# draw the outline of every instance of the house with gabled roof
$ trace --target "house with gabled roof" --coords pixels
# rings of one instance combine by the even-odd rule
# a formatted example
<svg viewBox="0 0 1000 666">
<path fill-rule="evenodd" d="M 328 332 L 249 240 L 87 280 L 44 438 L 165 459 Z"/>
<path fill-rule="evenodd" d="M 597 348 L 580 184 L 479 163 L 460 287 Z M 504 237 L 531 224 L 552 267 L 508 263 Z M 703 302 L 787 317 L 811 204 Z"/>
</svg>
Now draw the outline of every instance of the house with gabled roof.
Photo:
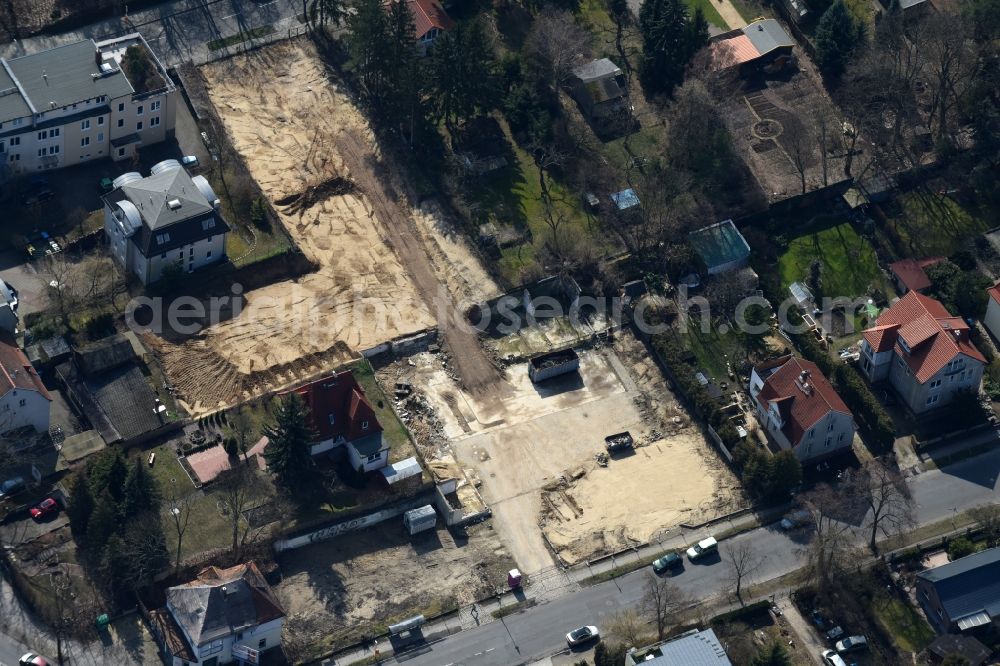
<svg viewBox="0 0 1000 666">
<path fill-rule="evenodd" d="M 953 317 L 939 301 L 911 290 L 877 318 L 874 325 L 863 332 L 860 365 L 862 371 L 871 383 L 888 382 L 912 411 L 917 414 L 946 405 L 963 393 L 978 393 L 986 360 L 970 340 L 968 324 L 960 317 Z"/>
<path fill-rule="evenodd" d="M 51 397 L 38 374 L 10 332 L 0 330 L 0 434 L 31 426 L 38 432 L 47 432 L 49 427 Z"/>
<path fill-rule="evenodd" d="M 295 393 L 301 397 L 309 411 L 310 424 L 317 438 L 311 449 L 313 456 L 324 454 L 338 447 L 345 447 L 353 468 L 367 472 L 383 468 L 388 462 L 389 447 L 383 440 L 383 429 L 371 404 L 351 370 L 345 370 L 281 394 Z"/>
<path fill-rule="evenodd" d="M 215 666 L 239 660 L 243 663 L 260 663 L 260 653 L 280 646 L 285 612 L 255 563 L 250 562 L 225 569 L 211 566 L 201 571 L 195 579 L 187 583 L 166 589 L 166 607 L 150 612 L 150 625 L 173 666 Z"/>
<path fill-rule="evenodd" d="M 1000 548 L 991 548 L 917 574 L 916 583 L 917 597 L 931 623 L 939 633 L 952 633 L 965 632 L 989 625 L 1000 626 Z"/>
<path fill-rule="evenodd" d="M 414 23 L 416 44 L 419 51 L 424 55 L 440 34 L 452 28 L 455 23 L 437 0 L 387 0 L 384 6 L 388 6 L 389 2 L 405 2 L 407 7 L 411 14 Z"/>
<path fill-rule="evenodd" d="M 787 355 L 757 365 L 753 368 L 749 388 L 759 422 L 771 440 L 783 450 L 793 450 L 800 461 L 811 461 L 829 457 L 852 445 L 856 428 L 851 412 L 815 363 L 792 355 Z"/>
</svg>

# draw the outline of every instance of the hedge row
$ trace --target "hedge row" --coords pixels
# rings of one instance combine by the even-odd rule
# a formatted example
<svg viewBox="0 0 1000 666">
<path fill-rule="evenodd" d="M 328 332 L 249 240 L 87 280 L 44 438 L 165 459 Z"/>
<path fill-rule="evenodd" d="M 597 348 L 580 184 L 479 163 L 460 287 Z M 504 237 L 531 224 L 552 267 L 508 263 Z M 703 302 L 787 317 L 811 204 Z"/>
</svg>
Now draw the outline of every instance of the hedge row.
<svg viewBox="0 0 1000 666">
<path fill-rule="evenodd" d="M 762 600 L 716 616 L 711 619 L 710 624 L 714 625 L 729 624 L 746 620 L 750 620 L 760 613 L 766 613 L 771 605 L 771 600 Z"/>
<path fill-rule="evenodd" d="M 740 440 L 736 430 L 719 408 L 719 402 L 713 399 L 695 377 L 695 369 L 684 360 L 684 350 L 673 338 L 666 334 L 653 336 L 652 345 L 666 367 L 675 387 L 686 400 L 696 416 L 704 420 L 712 426 L 728 448 L 732 449 Z"/>
<path fill-rule="evenodd" d="M 891 449 L 895 436 L 894 424 L 882 405 L 876 398 L 869 387 L 856 370 L 843 363 L 835 363 L 826 350 L 822 348 L 812 331 L 800 334 L 788 333 L 790 337 L 802 355 L 815 363 L 831 383 L 853 414 L 858 425 L 863 432 L 869 446 L 879 451 L 886 451 Z M 793 308 L 788 311 L 789 323 L 795 325 L 801 323 L 801 314 Z"/>
</svg>

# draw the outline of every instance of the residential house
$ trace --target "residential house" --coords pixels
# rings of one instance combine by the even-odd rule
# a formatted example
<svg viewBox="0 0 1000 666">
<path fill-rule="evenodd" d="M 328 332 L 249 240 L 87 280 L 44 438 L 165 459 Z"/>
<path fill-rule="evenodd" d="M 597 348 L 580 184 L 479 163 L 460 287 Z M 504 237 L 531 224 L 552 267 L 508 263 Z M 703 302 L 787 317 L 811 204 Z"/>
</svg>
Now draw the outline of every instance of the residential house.
<svg viewBox="0 0 1000 666">
<path fill-rule="evenodd" d="M 417 47 L 421 54 L 426 54 L 438 36 L 453 27 L 454 22 L 437 0 L 388 0 L 388 2 L 405 2 L 413 18 L 415 30 L 415 36 Z"/>
<path fill-rule="evenodd" d="M 173 666 L 213 666 L 230 663 L 238 659 L 243 663 L 260 663 L 260 653 L 280 646 L 285 613 L 276 597 L 253 561 L 226 569 L 211 566 L 201 571 L 193 581 L 166 590 L 166 607 L 151 612 L 149 618 L 153 631 Z"/>
<path fill-rule="evenodd" d="M 713 70 L 720 71 L 736 67 L 741 74 L 749 74 L 761 71 L 779 71 L 794 61 L 793 49 L 795 42 L 776 19 L 759 19 L 740 29 L 731 30 L 712 38 L 709 45 Z"/>
<path fill-rule="evenodd" d="M 317 437 L 310 450 L 314 456 L 328 452 L 338 447 L 345 447 L 353 468 L 368 472 L 384 467 L 388 461 L 389 446 L 383 441 L 383 430 L 373 408 L 363 390 L 350 370 L 345 370 L 280 395 L 295 393 L 302 398 L 309 410 L 311 425 Z"/>
<path fill-rule="evenodd" d="M 748 244 L 731 219 L 729 219 L 694 231 L 689 234 L 689 241 L 696 253 L 701 258 L 709 276 L 740 269 L 745 267 L 749 264 L 750 249 Z"/>
<path fill-rule="evenodd" d="M 925 269 L 944 260 L 944 257 L 931 257 L 922 259 L 915 259 L 909 258 L 894 262 L 888 266 L 897 287 L 902 294 L 912 291 L 921 292 L 932 285 L 926 273 Z"/>
<path fill-rule="evenodd" d="M 502 129 L 496 119 L 488 116 L 481 116 L 468 120 L 452 134 L 452 149 L 459 164 L 467 174 L 484 175 L 501 169 L 509 164 L 505 155 L 510 149 Z"/>
<path fill-rule="evenodd" d="M 0 280 L 0 331 L 5 331 L 13 335 L 17 334 L 19 321 L 18 310 L 18 294 L 15 288 L 2 280 Z"/>
<path fill-rule="evenodd" d="M 618 117 L 629 109 L 626 78 L 618 66 L 608 58 L 601 58 L 573 69 L 572 92 L 584 115 L 591 120 L 607 120 Z"/>
<path fill-rule="evenodd" d="M 226 259 L 225 244 L 229 227 L 220 212 L 219 199 L 204 176 L 191 176 L 174 160 L 168 160 L 154 167 L 154 173 L 144 179 L 136 172 L 127 173 L 114 180 L 115 189 L 102 197 L 104 205 L 105 232 L 114 258 L 147 285 L 158 281 L 169 266 L 188 273 Z"/>
<path fill-rule="evenodd" d="M 1000 285 L 995 285 L 987 289 L 988 301 L 986 314 L 983 320 L 983 323 L 989 331 L 995 340 L 1000 340 Z"/>
<path fill-rule="evenodd" d="M 0 59 L 0 164 L 6 167 L 8 174 L 60 168 L 107 157 L 117 160 L 131 159 L 140 145 L 152 145 L 173 136 L 177 90 L 165 68 L 155 56 L 141 35 L 136 33 L 100 42 L 85 40 L 11 59 Z"/>
<path fill-rule="evenodd" d="M 941 303 L 916 291 L 910 291 L 877 318 L 874 325 L 864 331 L 861 346 L 861 369 L 871 383 L 887 381 L 912 411 L 919 414 L 948 404 L 965 391 L 978 393 L 986 360 L 970 340 L 969 327 L 962 318 L 952 316 Z"/>
<path fill-rule="evenodd" d="M 917 597 L 932 625 L 938 633 L 960 633 L 993 624 L 994 628 L 1000 625 L 1000 548 L 991 548 L 917 574 L 916 583 Z"/>
<path fill-rule="evenodd" d="M 0 331 L 0 434 L 31 426 L 37 432 L 44 433 L 48 431 L 50 419 L 50 407 L 52 399 L 38 374 L 9 331 Z"/>
<path fill-rule="evenodd" d="M 992 651 L 974 637 L 965 635 L 946 634 L 938 637 L 927 647 L 926 652 L 927 661 L 931 664 L 940 664 L 949 658 L 960 657 L 966 661 L 962 662 L 967 666 L 980 666 L 988 661 Z"/>
<path fill-rule="evenodd" d="M 800 461 L 817 460 L 831 456 L 851 446 L 855 432 L 855 426 L 851 412 L 815 363 L 791 355 L 787 355 L 758 365 L 753 368 L 749 388 L 758 420 L 771 440 L 783 450 L 793 450 Z"/>
<path fill-rule="evenodd" d="M 625 658 L 625 666 L 731 666 L 731 662 L 713 629 L 704 630 L 692 629 L 678 636 L 654 645 L 639 649 L 633 648 L 628 651 Z"/>
</svg>

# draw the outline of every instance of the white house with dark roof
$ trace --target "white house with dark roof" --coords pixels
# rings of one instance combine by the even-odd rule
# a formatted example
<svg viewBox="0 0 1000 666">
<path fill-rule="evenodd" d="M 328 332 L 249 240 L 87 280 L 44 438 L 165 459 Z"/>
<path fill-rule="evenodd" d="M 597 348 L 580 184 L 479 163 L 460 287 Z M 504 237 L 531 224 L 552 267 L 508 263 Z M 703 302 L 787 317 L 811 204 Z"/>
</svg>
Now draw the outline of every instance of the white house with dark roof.
<svg viewBox="0 0 1000 666">
<path fill-rule="evenodd" d="M 104 157 L 120 160 L 133 158 L 139 146 L 161 142 L 173 134 L 175 118 L 176 86 L 140 34 L 136 33 L 100 42 L 85 40 L 10 59 L 0 59 L 0 166 L 8 173 L 33 172 L 69 166 Z M 126 73 L 132 63 L 139 63 L 130 74 Z"/>
<path fill-rule="evenodd" d="M 191 177 L 176 161 L 168 160 L 156 173 L 145 178 L 133 171 L 115 180 L 116 188 L 104 196 L 105 232 L 114 258 L 137 276 L 145 285 L 158 281 L 167 267 L 175 265 L 187 273 L 225 259 L 225 242 L 229 227 L 219 212 L 219 201 L 207 180 L 202 175 Z"/>
<path fill-rule="evenodd" d="M 47 432 L 49 427 L 51 397 L 34 368 L 9 332 L 0 331 L 0 434 L 30 426 L 39 432 Z"/>
<path fill-rule="evenodd" d="M 260 663 L 259 654 L 280 646 L 285 613 L 273 592 L 254 562 L 250 562 L 225 569 L 212 566 L 201 571 L 195 580 L 166 590 L 166 607 L 151 612 L 149 619 L 154 632 L 173 666 L 216 666 L 240 659 L 245 663 Z"/>
</svg>

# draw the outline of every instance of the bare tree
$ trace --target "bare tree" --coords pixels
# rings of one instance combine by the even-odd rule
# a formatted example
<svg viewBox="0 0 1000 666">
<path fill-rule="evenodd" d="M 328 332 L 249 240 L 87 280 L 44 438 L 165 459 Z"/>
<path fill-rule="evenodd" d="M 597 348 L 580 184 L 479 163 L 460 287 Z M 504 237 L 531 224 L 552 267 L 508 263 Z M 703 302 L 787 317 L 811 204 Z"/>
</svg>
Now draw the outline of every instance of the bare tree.
<svg viewBox="0 0 1000 666">
<path fill-rule="evenodd" d="M 969 511 L 969 515 L 979 526 L 988 547 L 995 547 L 1000 545 L 1000 505 L 992 504 L 986 504 L 974 508 Z"/>
<path fill-rule="evenodd" d="M 863 500 L 868 509 L 869 547 L 873 553 L 878 553 L 876 539 L 880 533 L 886 537 L 897 534 L 907 527 L 915 525 L 915 519 L 913 511 L 914 502 L 902 476 L 897 470 L 891 469 L 876 459 L 872 459 L 866 462 L 852 481 L 851 488 L 854 495 Z"/>
<path fill-rule="evenodd" d="M 246 458 L 247 451 L 252 447 L 256 432 L 249 409 L 245 406 L 241 406 L 230 416 L 230 428 L 232 433 L 236 440 L 239 451 Z"/>
<path fill-rule="evenodd" d="M 799 176 L 802 194 L 806 194 L 807 184 L 806 174 L 813 161 L 813 149 L 814 143 L 812 134 L 803 121 L 796 118 L 792 118 L 784 124 L 780 142 Z"/>
<path fill-rule="evenodd" d="M 929 127 L 937 124 L 937 139 L 944 139 L 949 136 L 953 112 L 957 111 L 976 83 L 978 70 L 977 54 L 969 33 L 959 16 L 948 13 L 933 16 L 933 29 L 926 31 L 922 49 L 926 58 L 925 72 L 931 94 L 931 104 L 929 112 Z"/>
<path fill-rule="evenodd" d="M 829 485 L 821 484 L 808 492 L 799 495 L 799 501 L 803 508 L 809 512 L 814 524 L 815 533 L 808 550 L 808 568 L 810 576 L 820 589 L 829 590 L 840 575 L 845 572 L 851 547 L 851 526 L 838 518 L 835 512 L 842 509 L 850 511 L 847 498 Z"/>
<path fill-rule="evenodd" d="M 69 326 L 69 317 L 76 304 L 76 284 L 72 277 L 73 268 L 71 263 L 66 257 L 65 252 L 47 256 L 43 263 L 41 272 L 52 277 L 50 284 L 50 293 L 63 326 Z"/>
<path fill-rule="evenodd" d="M 220 474 L 216 480 L 214 492 L 218 494 L 218 499 L 228 518 L 231 532 L 231 552 L 237 560 L 241 555 L 244 547 L 258 537 L 262 528 L 253 526 L 246 516 L 263 498 L 262 482 L 248 463 L 243 462 Z"/>
<path fill-rule="evenodd" d="M 742 594 L 744 586 L 750 584 L 762 565 L 764 559 L 755 552 L 751 544 L 747 541 L 741 541 L 729 549 L 730 580 L 732 584 L 734 593 L 741 605 L 745 607 L 745 602 Z"/>
<path fill-rule="evenodd" d="M 631 608 L 625 608 L 612 616 L 608 623 L 608 633 L 619 642 L 629 647 L 634 647 L 646 643 L 646 630 L 643 621 L 635 609 Z"/>
<path fill-rule="evenodd" d="M 175 572 L 179 571 L 181 562 L 183 539 L 188 528 L 193 509 L 193 496 L 189 493 L 185 494 L 179 489 L 177 480 L 172 478 L 167 493 L 168 497 L 166 504 L 174 531 L 175 540 L 174 557 L 174 568 Z"/>
<path fill-rule="evenodd" d="M 525 44 L 525 53 L 544 68 L 550 85 L 556 90 L 570 78 L 573 68 L 584 61 L 590 50 L 590 35 L 575 19 L 569 11 L 545 8 L 535 19 Z"/>
<path fill-rule="evenodd" d="M 644 593 L 640 603 L 640 608 L 644 614 L 651 618 L 656 627 L 658 640 L 663 640 L 671 619 L 678 608 L 688 603 L 688 599 L 679 588 L 668 580 L 649 573 L 646 579 Z"/>
</svg>

